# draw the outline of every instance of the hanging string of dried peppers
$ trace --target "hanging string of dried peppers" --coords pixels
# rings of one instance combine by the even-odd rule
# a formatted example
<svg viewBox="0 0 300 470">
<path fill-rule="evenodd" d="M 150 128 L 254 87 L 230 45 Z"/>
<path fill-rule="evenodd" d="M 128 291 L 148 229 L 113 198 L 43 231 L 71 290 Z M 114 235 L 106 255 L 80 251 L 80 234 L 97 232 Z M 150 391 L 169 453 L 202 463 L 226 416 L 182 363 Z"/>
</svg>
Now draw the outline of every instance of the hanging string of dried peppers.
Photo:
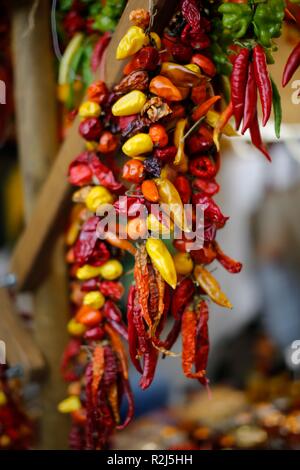
<svg viewBox="0 0 300 470">
<path fill-rule="evenodd" d="M 122 80 L 109 92 L 103 82 L 97 81 L 88 88 L 88 100 L 78 109 L 82 120 L 79 131 L 86 142 L 87 151 L 76 158 L 69 168 L 69 181 L 80 188 L 72 197 L 76 204 L 67 237 L 70 248 L 67 258 L 71 266 L 72 283 L 72 299 L 75 314 L 68 327 L 73 338 L 67 348 L 63 362 L 63 374 L 70 383 L 70 397 L 60 404 L 61 411 L 72 412 L 73 422 L 71 445 L 75 448 L 106 448 L 113 429 L 120 426 L 119 409 L 122 394 L 127 395 L 129 401 L 128 414 L 123 426 L 129 422 L 133 409 L 125 355 L 120 337 L 128 341 L 129 354 L 133 365 L 141 375 L 140 386 L 145 390 L 153 380 L 159 355 L 174 355 L 171 349 L 181 333 L 182 340 L 182 369 L 186 377 L 195 379 L 207 386 L 206 368 L 209 350 L 208 325 L 208 299 L 225 308 L 233 307 L 207 266 L 218 261 L 229 273 L 238 273 L 243 265 L 224 254 L 216 239 L 217 232 L 224 227 L 228 219 L 213 199 L 220 189 L 215 179 L 220 167 L 219 139 L 221 134 L 237 135 L 228 122 L 233 115 L 238 129 L 243 121 L 242 133 L 249 129 L 252 143 L 269 159 L 269 154 L 261 139 L 256 108 L 258 94 L 262 105 L 263 125 L 267 124 L 273 103 L 276 136 L 279 135 L 281 116 L 280 96 L 274 82 L 270 79 L 267 64 L 271 59 L 274 37 L 279 37 L 284 14 L 285 2 L 272 0 L 261 2 L 219 2 L 184 0 L 161 38 L 152 31 L 153 13 L 141 9 L 132 11 L 130 17 L 132 25 L 119 43 L 116 53 L 117 60 L 130 59 L 124 66 Z M 127 305 L 127 328 L 116 303 L 124 292 L 119 279 L 123 269 L 120 263 L 122 249 L 135 256 L 134 283 L 129 289 Z M 120 216 L 115 231 L 98 229 L 103 216 L 98 209 L 110 206 Z M 230 76 L 231 94 L 223 112 L 220 104 L 227 92 L 220 83 L 220 76 Z M 119 175 L 115 157 L 121 153 L 129 158 L 122 166 L 122 179 L 126 188 L 114 178 Z M 296 67 L 295 59 L 285 73 L 284 83 L 290 78 Z M 170 332 L 164 332 L 167 319 L 173 320 Z M 197 220 L 197 208 L 201 208 L 204 219 Z M 189 203 L 192 211 L 185 217 L 185 207 Z M 158 203 L 164 207 L 162 211 L 155 211 Z M 179 228 L 182 233 L 182 237 L 174 237 Z"/>
</svg>

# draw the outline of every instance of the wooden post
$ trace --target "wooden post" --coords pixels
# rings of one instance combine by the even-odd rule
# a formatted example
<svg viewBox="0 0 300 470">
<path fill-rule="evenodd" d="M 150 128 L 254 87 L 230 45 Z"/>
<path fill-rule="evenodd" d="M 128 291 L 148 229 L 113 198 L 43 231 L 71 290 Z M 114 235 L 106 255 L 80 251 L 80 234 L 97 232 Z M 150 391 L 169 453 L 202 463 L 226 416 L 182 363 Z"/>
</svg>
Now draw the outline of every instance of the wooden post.
<svg viewBox="0 0 300 470">
<path fill-rule="evenodd" d="M 51 47 L 50 18 L 50 2 L 46 0 L 15 2 L 13 12 L 13 38 L 16 116 L 17 116 L 17 131 L 19 155 L 24 187 L 25 217 L 28 222 L 35 205 L 40 187 L 47 177 L 58 147 L 57 128 L 56 85 L 54 71 L 54 58 Z M 61 239 L 55 246 L 54 253 L 47 251 L 47 277 L 34 294 L 34 313 L 35 337 L 47 361 L 48 373 L 42 385 L 41 441 L 40 445 L 41 449 L 58 449 L 67 447 L 68 419 L 57 412 L 57 404 L 65 395 L 65 388 L 59 372 L 59 367 L 62 351 L 67 341 L 66 328 L 66 316 L 68 308 L 66 275 L 64 261 L 62 242 Z M 33 228 L 35 232 L 42 230 L 42 219 Z"/>
</svg>

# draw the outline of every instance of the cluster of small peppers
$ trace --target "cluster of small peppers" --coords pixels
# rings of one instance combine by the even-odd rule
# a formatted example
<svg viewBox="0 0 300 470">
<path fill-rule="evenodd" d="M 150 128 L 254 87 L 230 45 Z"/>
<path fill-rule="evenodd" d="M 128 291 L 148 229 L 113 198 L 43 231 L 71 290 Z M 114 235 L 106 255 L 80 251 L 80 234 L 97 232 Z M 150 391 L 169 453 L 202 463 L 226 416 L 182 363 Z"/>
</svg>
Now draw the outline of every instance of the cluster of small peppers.
<svg viewBox="0 0 300 470">
<path fill-rule="evenodd" d="M 111 35 L 114 30 L 126 4 L 126 0 L 92 0 L 88 1 L 84 0 L 60 0 L 58 3 L 58 9 L 56 14 L 60 43 L 64 45 L 64 52 L 59 65 L 58 84 L 58 97 L 65 105 L 69 110 L 73 110 L 88 85 L 92 82 L 93 74 L 99 66 L 105 49 L 111 39 Z M 70 120 L 73 115 L 69 115 Z"/>
<path fill-rule="evenodd" d="M 0 365 L 0 450 L 25 450 L 29 449 L 33 441 L 33 423 L 24 410 L 22 405 L 21 390 L 21 383 L 18 377 L 16 377 L 15 370 L 4 365 Z"/>
<path fill-rule="evenodd" d="M 118 147 L 118 138 L 109 131 L 107 117 L 110 111 L 110 94 L 104 83 L 100 81 L 91 85 L 87 91 L 88 99 L 79 108 L 80 121 L 79 132 L 86 142 L 86 150 L 73 160 L 69 169 L 69 182 L 78 188 L 73 195 L 74 206 L 69 227 L 66 234 L 68 249 L 66 257 L 69 264 L 72 316 L 68 324 L 68 329 L 71 339 L 65 350 L 62 362 L 62 373 L 65 380 L 69 382 L 68 391 L 69 396 L 59 404 L 58 408 L 61 413 L 70 413 L 72 418 L 72 428 L 70 434 L 70 446 L 74 449 L 104 449 L 108 447 L 111 434 L 116 429 L 121 429 L 129 423 L 133 415 L 133 400 L 128 378 L 127 358 L 123 342 L 128 340 L 127 326 L 124 324 L 118 304 L 125 290 L 119 280 L 123 273 L 122 256 L 121 250 L 125 248 L 134 253 L 134 247 L 130 242 L 121 240 L 112 234 L 106 233 L 104 241 L 100 239 L 97 231 L 100 218 L 97 214 L 98 208 L 114 202 L 125 190 L 124 186 L 116 180 L 113 169 L 115 152 Z M 123 397 L 127 397 L 128 404 L 126 418 L 121 423 L 120 410 Z"/>
<path fill-rule="evenodd" d="M 237 130 L 243 120 L 242 135 L 249 128 L 252 143 L 270 160 L 269 153 L 261 138 L 257 115 L 257 93 L 258 91 L 262 109 L 262 125 L 265 126 L 269 119 L 273 105 L 275 129 L 276 138 L 280 138 L 280 132 L 282 113 L 280 95 L 276 85 L 270 76 L 267 65 L 274 62 L 272 51 L 277 49 L 274 39 L 280 36 L 283 22 L 285 17 L 297 21 L 289 9 L 289 2 L 282 0 L 267 0 L 261 1 L 244 0 L 240 1 L 223 2 L 218 8 L 218 12 L 222 15 L 221 22 L 216 22 L 220 29 L 221 24 L 222 33 L 217 36 L 226 43 L 227 53 L 232 64 L 230 80 L 231 90 L 231 101 L 224 115 L 224 120 L 234 114 Z M 300 47 L 298 43 L 289 57 L 283 73 L 282 84 L 285 87 L 300 64 Z M 296 0 L 291 3 L 300 3 Z"/>
<path fill-rule="evenodd" d="M 196 378 L 203 384 L 207 384 L 206 367 L 209 347 L 207 297 L 223 307 L 231 308 L 231 304 L 206 266 L 217 259 L 230 273 L 240 272 L 241 263 L 231 259 L 223 253 L 215 239 L 217 231 L 224 227 L 227 220 L 212 197 L 220 190 L 215 178 L 221 164 L 218 146 L 219 133 L 233 135 L 234 131 L 223 115 L 212 109 L 222 96 L 214 94 L 212 82 L 216 69 L 208 54 L 210 22 L 195 0 L 185 0 L 161 38 L 150 30 L 151 14 L 144 10 L 134 10 L 129 17 L 133 23 L 119 44 L 115 55 L 118 60 L 130 58 L 123 71 L 124 75 L 120 83 L 114 87 L 111 110 L 121 137 L 123 154 L 130 159 L 123 165 L 122 178 L 131 186 L 127 196 L 127 236 L 137 244 L 134 272 L 135 285 L 130 287 L 127 310 L 129 349 L 131 361 L 141 375 L 140 386 L 145 389 L 152 383 L 159 354 L 174 355 L 171 349 L 181 332 L 182 340 L 182 364 L 184 374 L 190 378 Z M 174 239 L 172 253 L 162 239 L 164 232 L 179 227 L 185 235 L 189 230 L 183 214 L 185 204 L 191 203 L 193 212 L 192 229 L 196 230 L 195 211 L 198 204 L 204 211 L 204 247 L 190 252 L 188 240 L 183 234 L 183 239 Z M 155 215 L 151 208 L 156 203 L 165 203 L 174 210 L 167 216 Z M 168 316 L 173 317 L 173 324 L 165 339 L 161 337 Z M 147 220 L 137 215 L 132 208 L 148 208 Z"/>
</svg>

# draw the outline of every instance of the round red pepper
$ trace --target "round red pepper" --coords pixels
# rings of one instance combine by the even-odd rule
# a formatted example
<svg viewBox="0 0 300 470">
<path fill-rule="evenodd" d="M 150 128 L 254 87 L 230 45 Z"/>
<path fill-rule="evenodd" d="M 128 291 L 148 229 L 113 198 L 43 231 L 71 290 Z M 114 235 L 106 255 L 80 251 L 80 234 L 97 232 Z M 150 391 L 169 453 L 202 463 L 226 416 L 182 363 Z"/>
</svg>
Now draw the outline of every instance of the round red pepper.
<svg viewBox="0 0 300 470">
<path fill-rule="evenodd" d="M 190 162 L 189 169 L 190 173 L 194 176 L 206 179 L 210 179 L 214 177 L 217 173 L 217 169 L 215 164 L 210 157 L 206 156 L 198 156 Z"/>
</svg>

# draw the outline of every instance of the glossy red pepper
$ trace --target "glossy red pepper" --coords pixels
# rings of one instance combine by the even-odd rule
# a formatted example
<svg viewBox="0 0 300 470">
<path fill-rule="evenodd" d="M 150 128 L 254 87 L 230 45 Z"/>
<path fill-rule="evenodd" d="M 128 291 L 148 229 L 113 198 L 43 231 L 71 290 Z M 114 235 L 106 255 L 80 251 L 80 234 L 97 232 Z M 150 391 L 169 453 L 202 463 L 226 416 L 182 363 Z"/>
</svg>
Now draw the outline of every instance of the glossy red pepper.
<svg viewBox="0 0 300 470">
<path fill-rule="evenodd" d="M 245 94 L 247 78 L 249 57 L 249 48 L 242 48 L 239 52 L 234 61 L 233 67 L 231 75 L 231 99 L 233 106 L 233 111 L 236 123 L 236 128 L 238 129 L 240 125 L 243 116 L 245 99 Z"/>
<path fill-rule="evenodd" d="M 242 135 L 249 128 L 254 119 L 257 107 L 257 89 L 255 80 L 253 63 L 249 61 L 248 70 L 248 74 L 246 87 L 245 98 L 245 102 L 243 118 L 243 122 Z"/>
<path fill-rule="evenodd" d="M 267 67 L 266 57 L 265 52 L 262 46 L 256 45 L 253 49 L 253 59 L 254 73 L 257 86 L 259 93 L 262 106 L 262 111 L 263 117 L 262 122 L 263 126 L 265 126 L 270 116 L 272 105 L 272 87 L 269 74 Z"/>
<path fill-rule="evenodd" d="M 288 58 L 285 66 L 282 78 L 282 86 L 285 87 L 289 82 L 293 76 L 300 64 L 300 41 L 294 48 Z"/>
</svg>

